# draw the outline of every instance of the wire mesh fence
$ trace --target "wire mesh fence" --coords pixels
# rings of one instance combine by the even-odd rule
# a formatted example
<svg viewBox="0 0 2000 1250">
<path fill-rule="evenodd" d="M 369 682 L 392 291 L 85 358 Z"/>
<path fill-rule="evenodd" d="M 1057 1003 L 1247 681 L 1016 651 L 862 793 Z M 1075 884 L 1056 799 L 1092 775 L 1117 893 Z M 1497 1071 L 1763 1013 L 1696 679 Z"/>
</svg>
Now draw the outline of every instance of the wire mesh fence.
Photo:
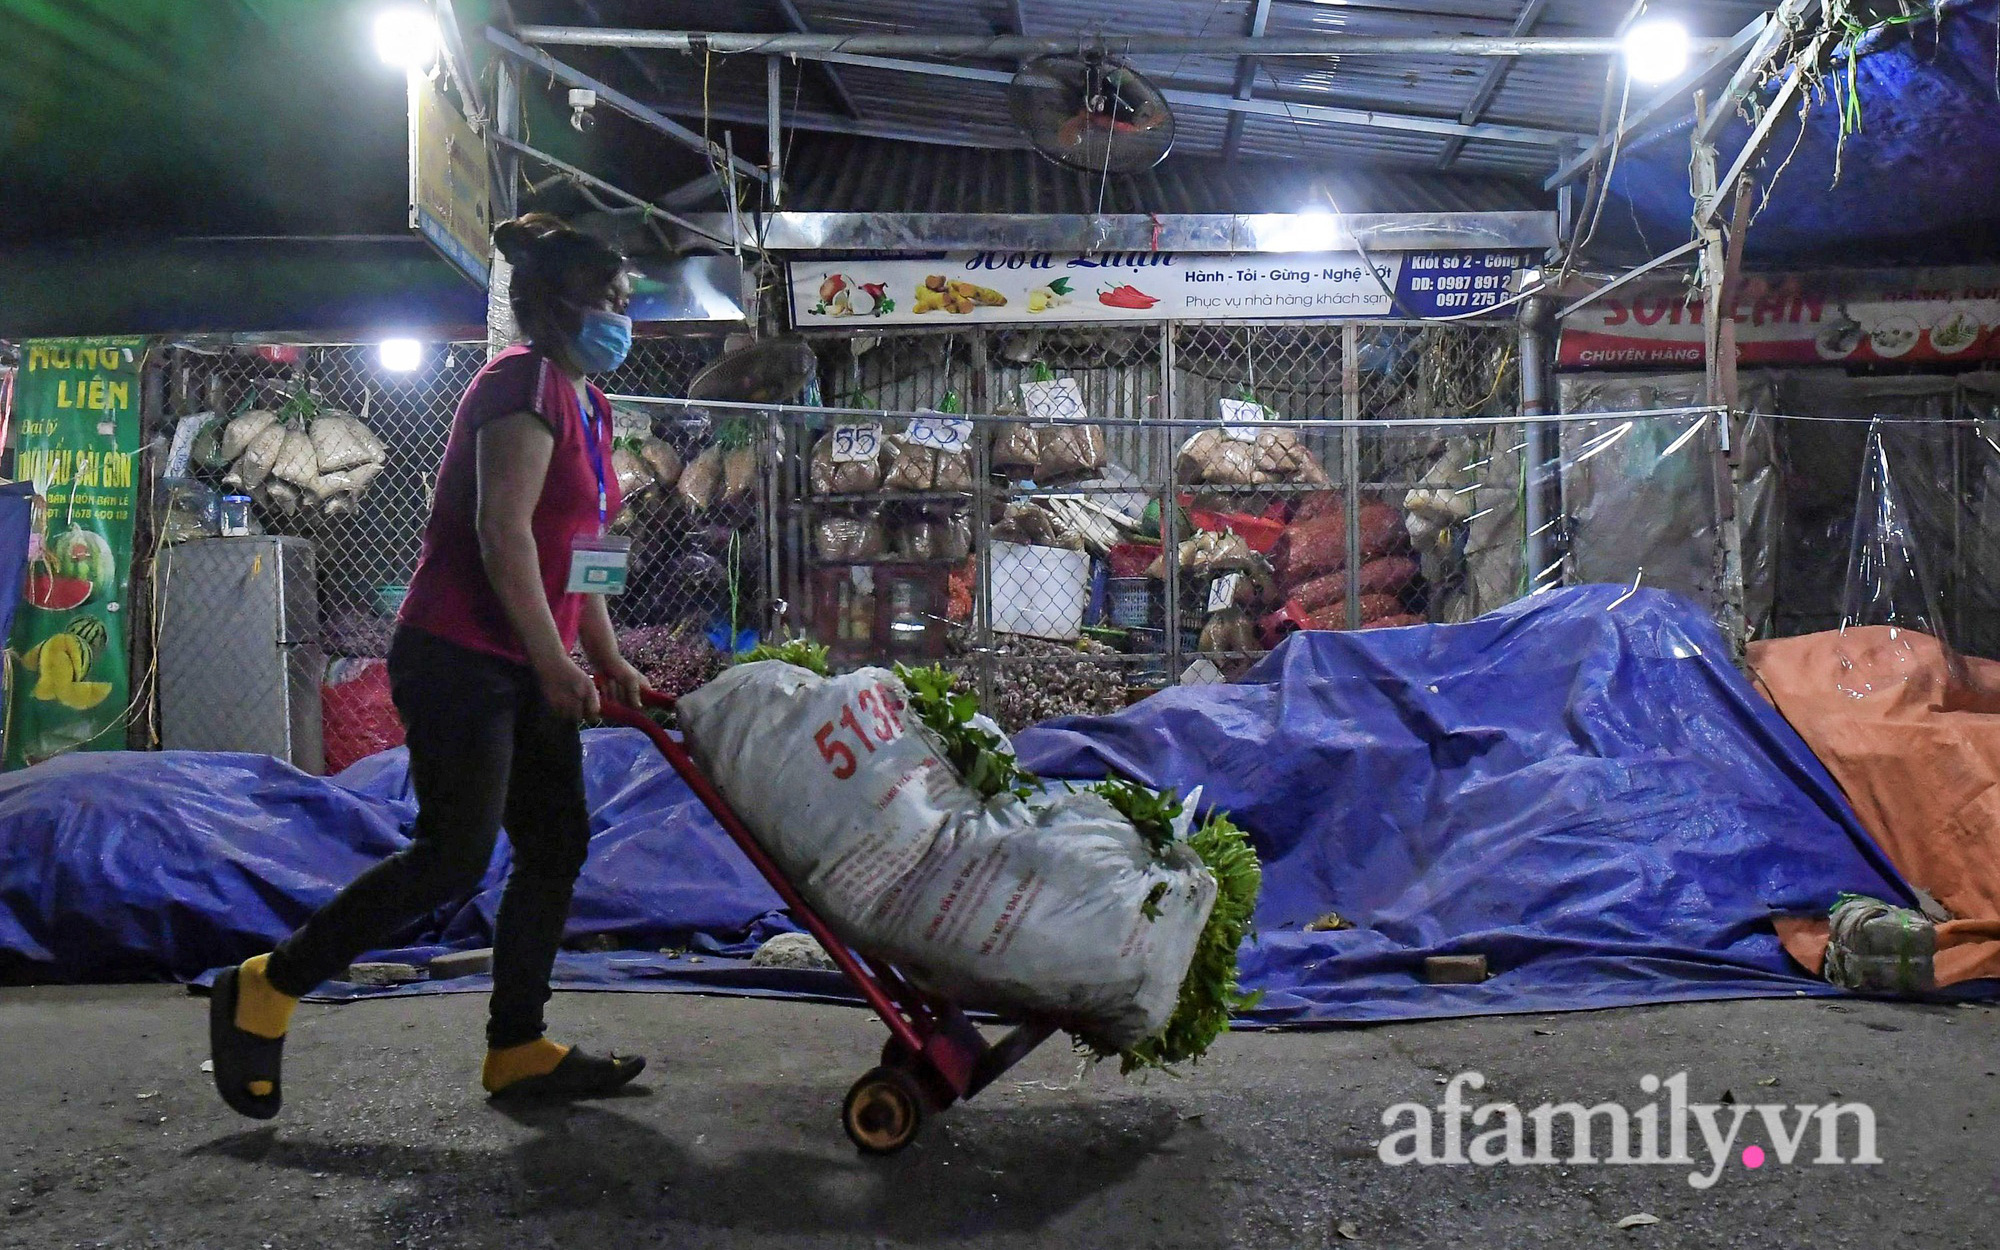
<svg viewBox="0 0 2000 1250">
<path fill-rule="evenodd" d="M 1189 324 L 1147 328 L 988 329 L 813 337 L 819 372 L 808 404 L 776 409 L 676 400 L 722 345 L 713 339 L 643 340 L 623 371 L 604 381 L 616 408 L 619 472 L 632 503 L 618 524 L 634 541 L 632 584 L 613 611 L 634 659 L 670 691 L 696 685 L 751 639 L 781 631 L 825 642 L 837 663 L 938 662 L 962 672 L 1008 729 L 1063 714 L 1109 711 L 1164 685 L 1237 679 L 1293 629 L 1363 629 L 1467 621 L 1558 581 L 1618 581 L 1678 591 L 1719 612 L 1729 570 L 1722 502 L 1733 497 L 1752 622 L 1771 622 L 1791 542 L 1782 486 L 1830 435 L 1740 414 L 1730 427 L 1740 481 L 1719 491 L 1723 419 L 1666 381 L 1564 397 L 1573 414 L 1540 427 L 1520 421 L 1513 331 L 1507 326 Z M 259 525 L 312 543 L 319 601 L 311 638 L 326 652 L 329 762 L 346 757 L 335 728 L 354 680 L 376 673 L 411 572 L 454 405 L 486 355 L 480 343 L 432 347 L 417 371 L 389 375 L 369 347 L 170 352 L 162 437 L 187 413 L 281 410 L 300 395 L 361 420 L 381 443 L 381 469 L 341 507 L 254 490 Z M 1969 423 L 1915 470 L 1923 483 L 1954 481 L 1956 506 L 1919 519 L 1926 535 L 1951 537 L 1934 595 L 1973 649 L 1987 645 L 1975 616 L 1990 600 L 1970 564 L 1999 527 L 1973 498 L 2000 470 L 1976 456 L 1992 426 Z M 227 469 L 199 458 L 190 475 L 223 492 Z M 168 509 L 169 538 L 190 536 Z M 353 746 L 379 745 L 365 724 Z"/>
</svg>

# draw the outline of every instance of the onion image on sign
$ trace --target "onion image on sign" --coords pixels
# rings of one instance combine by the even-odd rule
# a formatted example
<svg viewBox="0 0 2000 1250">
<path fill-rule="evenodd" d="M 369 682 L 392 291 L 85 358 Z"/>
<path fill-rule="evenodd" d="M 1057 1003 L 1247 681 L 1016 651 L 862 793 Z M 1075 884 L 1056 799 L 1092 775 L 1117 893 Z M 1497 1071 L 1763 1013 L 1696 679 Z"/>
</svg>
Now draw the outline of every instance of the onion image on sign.
<svg viewBox="0 0 2000 1250">
<path fill-rule="evenodd" d="M 1906 315 L 1896 315 L 1883 320 L 1869 331 L 1869 339 L 1877 355 L 1890 359 L 1899 358 L 1908 354 L 1916 347 L 1922 336 L 1922 329 L 1914 318 Z"/>
</svg>

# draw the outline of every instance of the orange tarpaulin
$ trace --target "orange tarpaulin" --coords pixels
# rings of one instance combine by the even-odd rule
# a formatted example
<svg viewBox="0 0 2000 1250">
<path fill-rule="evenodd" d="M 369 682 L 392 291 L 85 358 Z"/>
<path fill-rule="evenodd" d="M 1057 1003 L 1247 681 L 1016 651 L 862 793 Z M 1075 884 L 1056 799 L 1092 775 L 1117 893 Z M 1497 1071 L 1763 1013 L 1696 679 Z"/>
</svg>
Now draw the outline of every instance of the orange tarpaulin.
<svg viewBox="0 0 2000 1250">
<path fill-rule="evenodd" d="M 1940 985 L 2000 975 L 2000 941 L 1991 940 L 2000 917 L 2000 662 L 1955 658 L 1931 636 L 1892 627 L 1872 626 L 1752 644 L 1747 655 L 1754 679 L 1841 785 L 1862 823 L 1908 881 L 1926 891 L 1955 918 L 1938 926 L 1937 980 Z M 1778 933 L 1789 954 L 1817 973 L 1822 966 L 1827 934 L 1826 921 L 1779 920 Z"/>
</svg>

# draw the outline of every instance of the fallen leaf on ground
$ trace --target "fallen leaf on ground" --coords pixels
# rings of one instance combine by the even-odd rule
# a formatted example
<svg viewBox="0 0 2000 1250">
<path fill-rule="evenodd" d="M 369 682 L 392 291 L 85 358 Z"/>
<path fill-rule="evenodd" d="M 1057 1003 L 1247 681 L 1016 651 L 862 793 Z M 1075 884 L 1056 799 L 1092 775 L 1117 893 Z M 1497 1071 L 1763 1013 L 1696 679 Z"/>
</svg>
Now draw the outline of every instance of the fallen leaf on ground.
<svg viewBox="0 0 2000 1250">
<path fill-rule="evenodd" d="M 1640 1213 L 1627 1216 L 1617 1222 L 1616 1227 L 1620 1229 L 1628 1229 L 1656 1224 L 1660 1222 L 1659 1217 L 1646 1213 Z"/>
<path fill-rule="evenodd" d="M 1358 1230 L 1356 1224 L 1352 1221 L 1342 1221 L 1336 1227 L 1337 1234 L 1344 1239 L 1351 1240 L 1358 1240 Z"/>
</svg>

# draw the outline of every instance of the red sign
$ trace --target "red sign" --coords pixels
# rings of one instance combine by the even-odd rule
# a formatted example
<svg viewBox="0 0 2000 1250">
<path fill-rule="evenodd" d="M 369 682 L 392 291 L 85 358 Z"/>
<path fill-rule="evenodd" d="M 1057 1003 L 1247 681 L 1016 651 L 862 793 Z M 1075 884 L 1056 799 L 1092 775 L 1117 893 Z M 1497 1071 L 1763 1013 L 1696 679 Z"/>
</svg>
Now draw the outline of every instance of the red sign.
<svg viewBox="0 0 2000 1250">
<path fill-rule="evenodd" d="M 1733 310 L 1740 363 L 1751 366 L 1892 363 L 1914 364 L 1969 363 L 2000 359 L 2000 273 L 1986 270 L 1910 270 L 1786 277 L 1751 276 Z M 1652 287 L 1617 292 L 1583 309 L 1563 324 L 1558 366 L 1570 370 L 1701 367 L 1705 362 L 1703 305 L 1691 301 L 1686 287 Z"/>
</svg>

